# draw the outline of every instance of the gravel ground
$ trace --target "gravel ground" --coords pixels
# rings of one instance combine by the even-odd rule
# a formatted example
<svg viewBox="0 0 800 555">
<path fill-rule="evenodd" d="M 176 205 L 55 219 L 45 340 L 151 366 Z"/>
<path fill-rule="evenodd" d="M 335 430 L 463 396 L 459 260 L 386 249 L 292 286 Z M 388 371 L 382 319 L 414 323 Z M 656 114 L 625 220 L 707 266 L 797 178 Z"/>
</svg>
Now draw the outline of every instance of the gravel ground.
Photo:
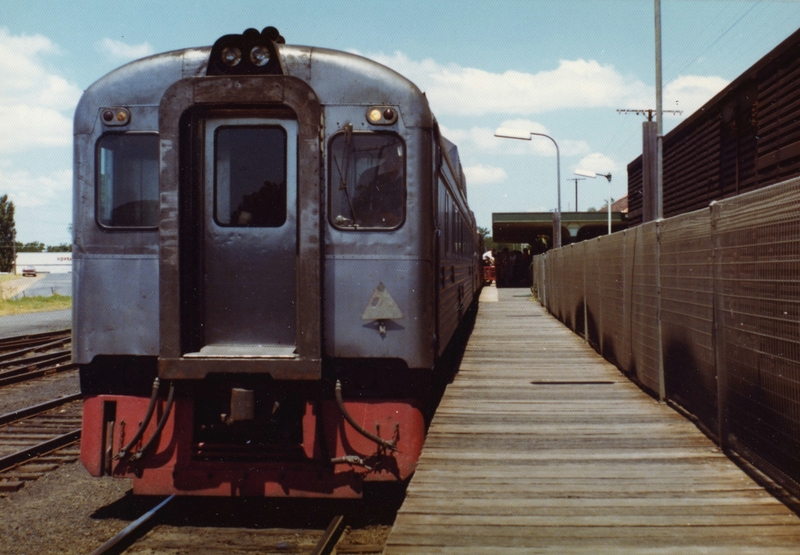
<svg viewBox="0 0 800 555">
<path fill-rule="evenodd" d="M 172 502 L 161 518 L 162 522 L 127 550 L 125 555 L 249 555 L 256 553 L 263 555 L 278 555 L 286 553 L 310 553 L 333 518 L 338 515 L 344 516 L 344 522 L 349 523 L 337 547 L 364 545 L 381 546 L 375 551 L 380 554 L 392 525 L 369 523 L 377 521 L 393 521 L 396 508 L 387 512 L 386 506 L 376 507 L 375 502 L 350 500 L 298 500 L 207 498 L 180 498 Z"/>
<path fill-rule="evenodd" d="M 361 501 L 232 499 L 220 498 L 178 498 L 162 518 L 163 522 L 124 552 L 131 555 L 248 554 L 309 553 L 334 515 L 345 514 L 345 522 L 352 522 L 341 539 L 340 545 L 383 545 L 390 531 L 396 507 L 377 509 Z M 0 554 L 12 555 L 88 554 L 159 502 L 161 498 L 136 497 L 131 494 L 129 479 L 91 478 L 79 462 L 65 465 L 14 493 L 0 496 Z"/>
<path fill-rule="evenodd" d="M 65 465 L 35 481 L 27 484 L 17 492 L 5 495 L 0 502 L 0 553 L 8 555 L 39 555 L 88 554 L 152 506 L 153 499 L 137 499 L 127 493 L 130 489 L 130 481 L 125 479 L 98 479 L 90 477 L 81 464 L 77 462 Z"/>
<path fill-rule="evenodd" d="M 64 465 L 35 481 L 28 482 L 20 491 L 0 495 L 0 553 L 5 555 L 62 554 L 87 554 L 144 512 L 141 504 L 150 505 L 152 500 L 135 500 L 127 493 L 131 489 L 130 479 L 97 479 L 90 477 L 79 462 Z M 0 415 L 80 390 L 77 370 L 13 385 L 0 389 Z"/>
<path fill-rule="evenodd" d="M 124 555 L 251 555 L 255 553 L 262 555 L 280 555 L 288 553 L 311 553 L 324 531 L 320 529 L 311 531 L 279 528 L 267 529 L 239 528 L 209 528 L 188 526 L 180 527 L 159 525 L 126 551 Z M 391 526 L 379 525 L 356 530 L 346 530 L 336 547 L 346 553 L 349 546 L 374 546 L 378 549 L 374 552 L 358 550 L 348 552 L 371 553 L 381 553 Z"/>
<path fill-rule="evenodd" d="M 9 412 L 37 404 L 66 395 L 80 392 L 79 376 L 77 371 L 67 371 L 62 374 L 51 375 L 46 378 L 24 382 L 5 387 L 0 390 L 0 414 L 5 414 Z"/>
</svg>

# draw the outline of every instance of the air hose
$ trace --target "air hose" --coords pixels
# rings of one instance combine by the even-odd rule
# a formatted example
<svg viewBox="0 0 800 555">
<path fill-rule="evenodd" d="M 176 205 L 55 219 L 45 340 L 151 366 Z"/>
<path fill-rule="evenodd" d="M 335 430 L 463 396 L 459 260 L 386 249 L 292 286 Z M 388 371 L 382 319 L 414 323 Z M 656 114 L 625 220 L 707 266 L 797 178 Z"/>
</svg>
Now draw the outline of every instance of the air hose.
<svg viewBox="0 0 800 555">
<path fill-rule="evenodd" d="M 158 377 L 156 377 L 153 383 L 150 401 L 144 418 L 141 423 L 137 431 L 127 445 L 124 446 L 114 457 L 115 460 L 119 460 L 127 455 L 133 447 L 141 438 L 152 417 L 155 408 L 160 386 L 160 381 Z"/>
<path fill-rule="evenodd" d="M 369 432 L 360 426 L 347 411 L 344 405 L 342 394 L 342 387 L 340 381 L 337 379 L 335 387 L 335 396 L 337 403 L 339 409 L 345 419 L 358 433 L 374 442 L 384 448 L 393 451 L 397 451 L 396 441 L 392 440 L 385 440 Z"/>
<path fill-rule="evenodd" d="M 133 461 L 139 460 L 145 453 L 145 452 L 151 448 L 162 431 L 170 414 L 174 399 L 174 394 L 175 390 L 174 383 L 171 383 L 164 411 L 157 425 L 157 427 L 153 434 L 144 446 L 132 456 L 130 460 Z"/>
</svg>

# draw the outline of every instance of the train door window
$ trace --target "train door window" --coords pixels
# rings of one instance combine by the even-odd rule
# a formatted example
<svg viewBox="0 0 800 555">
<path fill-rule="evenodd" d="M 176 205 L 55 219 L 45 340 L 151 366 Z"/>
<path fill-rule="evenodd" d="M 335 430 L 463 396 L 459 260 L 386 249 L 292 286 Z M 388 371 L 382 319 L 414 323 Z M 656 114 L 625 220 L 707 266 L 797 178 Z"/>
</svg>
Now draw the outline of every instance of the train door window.
<svg viewBox="0 0 800 555">
<path fill-rule="evenodd" d="M 287 138 L 285 128 L 278 126 L 221 126 L 216 129 L 215 146 L 215 220 L 219 225 L 237 227 L 281 227 L 287 220 L 286 160 Z"/>
<path fill-rule="evenodd" d="M 386 133 L 357 133 L 347 130 L 334 136 L 329 147 L 329 204 L 329 214 L 332 225 L 341 229 L 355 230 L 360 228 L 375 229 L 394 229 L 399 227 L 405 219 L 406 186 L 405 181 L 405 148 L 400 136 Z"/>
<path fill-rule="evenodd" d="M 159 219 L 158 189 L 159 185 L 159 137 L 154 134 L 106 134 L 99 139 L 97 147 L 96 172 L 97 189 L 96 210 L 97 222 L 103 227 L 126 228 L 157 228 Z"/>
</svg>

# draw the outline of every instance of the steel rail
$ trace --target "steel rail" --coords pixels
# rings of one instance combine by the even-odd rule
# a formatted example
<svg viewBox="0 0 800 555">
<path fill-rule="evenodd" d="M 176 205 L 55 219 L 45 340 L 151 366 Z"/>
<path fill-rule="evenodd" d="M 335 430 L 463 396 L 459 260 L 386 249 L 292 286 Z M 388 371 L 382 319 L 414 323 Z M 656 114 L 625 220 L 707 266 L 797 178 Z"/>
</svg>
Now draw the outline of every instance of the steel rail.
<svg viewBox="0 0 800 555">
<path fill-rule="evenodd" d="M 25 356 L 14 359 L 2 361 L 1 367 L 10 367 L 20 365 L 30 365 L 33 363 L 47 362 L 54 359 L 57 359 L 66 355 L 71 355 L 71 349 L 60 349 L 60 350 L 48 352 L 32 356 Z"/>
<path fill-rule="evenodd" d="M 50 366 L 36 370 L 23 369 L 0 373 L 0 387 L 31 380 L 46 376 L 51 374 L 64 372 L 78 369 L 78 366 L 74 364 L 67 364 L 59 366 Z"/>
<path fill-rule="evenodd" d="M 50 452 L 75 442 L 80 439 L 82 429 L 78 428 L 64 434 L 4 457 L 0 457 L 0 471 L 3 471 L 33 458 Z"/>
<path fill-rule="evenodd" d="M 332 553 L 344 530 L 344 516 L 336 516 L 329 525 L 312 552 L 312 555 L 329 555 Z"/>
<path fill-rule="evenodd" d="M 57 350 L 46 353 L 33 356 L 27 356 L 4 361 L 0 362 L 0 369 L 19 367 L 28 367 L 50 362 L 60 362 L 69 359 L 71 355 L 71 350 L 67 349 Z M 0 376 L 5 374 L 13 370 L 0 370 Z"/>
<path fill-rule="evenodd" d="M 64 336 L 69 337 L 71 336 L 71 329 L 64 329 L 56 331 L 22 335 L 9 337 L 0 339 L 0 351 L 15 347 L 36 344 Z"/>
<path fill-rule="evenodd" d="M 62 346 L 66 343 L 70 342 L 70 338 L 66 338 L 62 339 L 38 344 L 26 348 L 0 354 L 0 362 L 14 361 L 17 359 L 21 359 L 26 355 L 30 353 L 55 348 L 59 346 Z"/>
<path fill-rule="evenodd" d="M 107 555 L 115 547 L 122 542 L 132 537 L 136 533 L 144 532 L 144 525 L 149 523 L 158 512 L 177 496 L 172 494 L 161 502 L 156 506 L 133 522 L 120 532 L 93 551 L 89 555 Z"/>
<path fill-rule="evenodd" d="M 76 393 L 33 406 L 10 412 L 0 416 L 0 425 L 6 424 L 29 417 L 73 401 L 82 399 L 82 393 Z"/>
</svg>

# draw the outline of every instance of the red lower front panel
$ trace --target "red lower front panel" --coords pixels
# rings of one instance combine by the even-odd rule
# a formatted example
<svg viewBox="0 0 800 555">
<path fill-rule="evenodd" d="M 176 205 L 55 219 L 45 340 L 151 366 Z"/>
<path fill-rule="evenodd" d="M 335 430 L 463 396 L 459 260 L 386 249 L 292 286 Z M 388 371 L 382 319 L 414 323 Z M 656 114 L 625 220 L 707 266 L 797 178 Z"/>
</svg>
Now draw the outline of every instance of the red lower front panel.
<svg viewBox="0 0 800 555">
<path fill-rule="evenodd" d="M 112 459 L 134 436 L 146 413 L 149 398 L 98 394 L 84 398 L 81 456 L 83 464 L 93 477 L 105 474 L 133 478 L 134 494 L 153 494 L 295 497 L 361 497 L 363 481 L 398 481 L 407 479 L 414 472 L 424 439 L 424 423 L 421 411 L 414 400 L 371 400 L 345 401 L 345 408 L 366 430 L 397 442 L 398 451 L 386 452 L 354 430 L 344 419 L 334 401 L 307 402 L 302 420 L 303 441 L 289 457 L 272 456 L 270 461 L 251 457 L 246 460 L 228 460 L 225 452 L 214 451 L 220 460 L 201 460 L 202 446 L 193 443 L 193 399 L 176 399 L 159 439 L 140 460 L 132 461 L 130 456 L 152 437 L 166 402 L 158 401 L 155 412 L 142 437 L 127 456 L 117 460 Z M 331 458 L 359 456 L 365 466 L 344 463 L 330 464 Z"/>
</svg>

